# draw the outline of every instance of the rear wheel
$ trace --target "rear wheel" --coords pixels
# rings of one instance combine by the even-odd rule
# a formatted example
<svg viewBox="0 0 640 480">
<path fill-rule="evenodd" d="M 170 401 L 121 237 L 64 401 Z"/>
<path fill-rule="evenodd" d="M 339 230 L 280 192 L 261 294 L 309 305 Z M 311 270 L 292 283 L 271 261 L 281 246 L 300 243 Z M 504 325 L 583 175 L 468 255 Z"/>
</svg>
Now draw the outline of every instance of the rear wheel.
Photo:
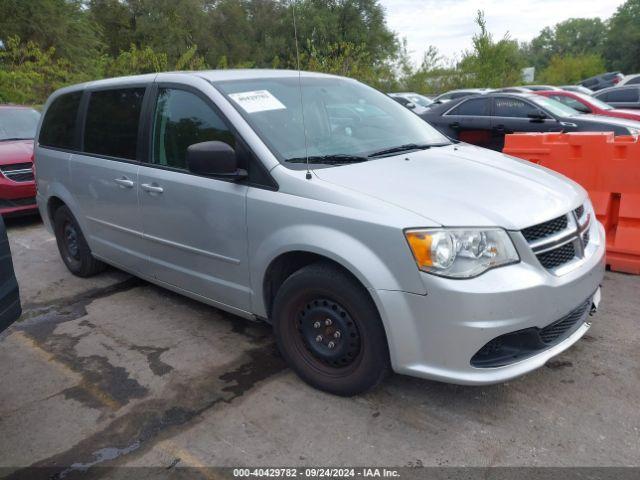
<svg viewBox="0 0 640 480">
<path fill-rule="evenodd" d="M 75 218 L 67 206 L 61 206 L 54 212 L 54 230 L 58 247 L 63 261 L 69 270 L 75 275 L 81 277 L 89 277 L 101 272 L 107 267 L 104 263 L 94 258 Z"/>
<path fill-rule="evenodd" d="M 289 365 L 301 378 L 314 387 L 337 395 L 348 396 L 357 394 L 376 386 L 389 371 L 389 356 L 385 333 L 377 310 L 365 289 L 352 277 L 330 264 L 316 263 L 303 268 L 290 276 L 279 289 L 274 302 L 273 313 L 274 329 L 279 348 Z"/>
</svg>

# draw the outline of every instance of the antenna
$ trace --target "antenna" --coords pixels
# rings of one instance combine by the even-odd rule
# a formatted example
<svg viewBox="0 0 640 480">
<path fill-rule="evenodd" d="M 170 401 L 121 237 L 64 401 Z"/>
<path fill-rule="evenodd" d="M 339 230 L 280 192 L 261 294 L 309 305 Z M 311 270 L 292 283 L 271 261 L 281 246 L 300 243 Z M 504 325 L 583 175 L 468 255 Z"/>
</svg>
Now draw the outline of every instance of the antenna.
<svg viewBox="0 0 640 480">
<path fill-rule="evenodd" d="M 298 82 L 301 111 L 301 117 L 303 126 L 304 144 L 305 148 L 306 168 L 307 168 L 306 175 L 307 180 L 312 180 L 312 175 L 310 171 L 309 164 L 308 146 L 306 125 L 304 111 L 303 94 L 299 51 L 295 8 L 296 0 L 293 0 L 292 5 L 293 19 L 296 54 L 296 58 L 298 74 Z"/>
</svg>

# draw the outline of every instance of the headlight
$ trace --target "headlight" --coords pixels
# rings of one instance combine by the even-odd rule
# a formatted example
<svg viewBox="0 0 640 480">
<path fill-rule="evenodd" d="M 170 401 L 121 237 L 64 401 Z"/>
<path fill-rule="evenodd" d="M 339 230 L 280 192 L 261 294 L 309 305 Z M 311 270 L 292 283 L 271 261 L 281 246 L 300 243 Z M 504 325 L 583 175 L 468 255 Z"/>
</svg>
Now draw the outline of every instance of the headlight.
<svg viewBox="0 0 640 480">
<path fill-rule="evenodd" d="M 458 278 L 469 278 L 477 276 L 492 268 L 517 263 L 520 259 L 510 238 L 503 229 L 455 229 L 429 229 L 409 230 L 405 231 L 405 236 L 408 242 L 419 269 L 425 272 L 447 277 Z"/>
</svg>

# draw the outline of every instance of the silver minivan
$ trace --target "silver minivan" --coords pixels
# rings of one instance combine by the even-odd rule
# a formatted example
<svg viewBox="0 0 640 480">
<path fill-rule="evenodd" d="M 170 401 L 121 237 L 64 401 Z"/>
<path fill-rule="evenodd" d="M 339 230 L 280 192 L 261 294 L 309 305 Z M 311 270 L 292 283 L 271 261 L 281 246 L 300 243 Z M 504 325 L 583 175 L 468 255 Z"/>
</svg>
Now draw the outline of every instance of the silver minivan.
<svg viewBox="0 0 640 480">
<path fill-rule="evenodd" d="M 55 233 L 62 259 L 71 272 L 82 277 L 98 274 L 107 264 L 239 316 L 271 322 L 281 354 L 300 377 L 317 388 L 341 395 L 353 395 L 375 386 L 389 371 L 459 384 L 479 385 L 505 381 L 535 369 L 579 340 L 590 327 L 589 315 L 599 303 L 604 267 L 605 237 L 584 189 L 556 173 L 504 155 L 448 139 L 393 99 L 352 79 L 320 74 L 270 70 L 214 71 L 162 73 L 92 82 L 58 90 L 46 102 L 35 149 L 39 209 L 48 228 Z"/>
</svg>

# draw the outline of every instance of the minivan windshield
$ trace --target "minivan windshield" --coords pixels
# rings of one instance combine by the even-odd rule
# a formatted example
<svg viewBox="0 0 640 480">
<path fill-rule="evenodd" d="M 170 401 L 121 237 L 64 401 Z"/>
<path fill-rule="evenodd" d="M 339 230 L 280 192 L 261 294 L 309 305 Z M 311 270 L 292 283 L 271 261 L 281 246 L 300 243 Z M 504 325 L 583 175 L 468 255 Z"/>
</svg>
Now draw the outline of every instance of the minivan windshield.
<svg viewBox="0 0 640 480">
<path fill-rule="evenodd" d="M 0 141 L 24 140 L 33 139 L 35 134 L 40 115 L 39 111 L 29 108 L 10 108 L 4 107 L 0 109 Z"/>
<path fill-rule="evenodd" d="M 338 165 L 363 161 L 400 152 L 451 144 L 449 140 L 415 114 L 385 95 L 356 81 L 342 78 L 302 76 L 301 81 L 296 77 L 270 78 L 224 81 L 215 83 L 252 127 L 280 161 L 292 169 L 308 155 L 311 163 Z M 306 140 L 303 125 L 303 117 L 306 128 Z"/>
</svg>

